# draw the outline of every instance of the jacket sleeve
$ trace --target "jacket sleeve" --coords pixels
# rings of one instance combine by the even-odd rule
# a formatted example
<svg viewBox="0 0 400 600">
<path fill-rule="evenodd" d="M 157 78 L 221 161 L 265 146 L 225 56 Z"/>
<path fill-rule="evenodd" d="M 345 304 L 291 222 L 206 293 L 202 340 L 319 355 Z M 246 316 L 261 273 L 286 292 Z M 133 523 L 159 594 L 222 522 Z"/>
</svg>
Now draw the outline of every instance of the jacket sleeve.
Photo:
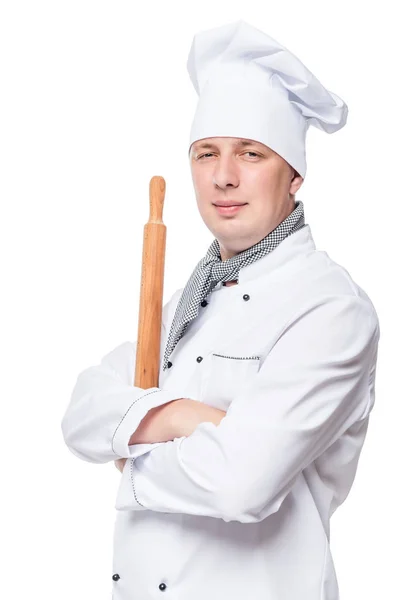
<svg viewBox="0 0 400 600">
<path fill-rule="evenodd" d="M 156 387 L 145 389 L 133 385 L 136 356 L 136 344 L 128 341 L 119 345 L 101 359 L 100 363 L 84 370 L 78 376 L 69 403 L 61 422 L 61 428 L 65 443 L 72 453 L 83 460 L 94 463 L 104 463 L 122 458 L 138 457 L 160 445 L 162 443 L 128 445 L 131 436 L 149 410 L 155 407 L 186 396 L 178 389 L 163 389 Z M 165 340 L 167 313 L 171 305 L 178 297 L 180 290 L 178 290 L 163 308 L 161 349 Z"/>
<path fill-rule="evenodd" d="M 286 325 L 255 375 L 232 400 L 226 415 L 217 426 L 210 422 L 200 423 L 191 435 L 163 443 L 151 452 L 125 462 L 115 505 L 116 510 L 147 510 L 208 516 L 230 521 L 257 522 L 278 511 L 302 470 L 315 460 L 353 424 L 367 416 L 374 403 L 374 377 L 379 335 L 379 321 L 372 305 L 356 295 L 330 296 L 298 311 Z"/>
</svg>

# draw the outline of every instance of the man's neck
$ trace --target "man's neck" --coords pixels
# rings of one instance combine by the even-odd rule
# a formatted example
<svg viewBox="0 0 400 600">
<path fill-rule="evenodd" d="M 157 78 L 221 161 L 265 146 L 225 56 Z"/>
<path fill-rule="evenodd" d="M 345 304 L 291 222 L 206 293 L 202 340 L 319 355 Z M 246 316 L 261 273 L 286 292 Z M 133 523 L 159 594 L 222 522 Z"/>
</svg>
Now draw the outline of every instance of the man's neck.
<svg viewBox="0 0 400 600">
<path fill-rule="evenodd" d="M 224 285 L 227 287 L 234 285 L 235 285 L 239 282 L 235 281 L 228 281 L 224 282 Z"/>
</svg>

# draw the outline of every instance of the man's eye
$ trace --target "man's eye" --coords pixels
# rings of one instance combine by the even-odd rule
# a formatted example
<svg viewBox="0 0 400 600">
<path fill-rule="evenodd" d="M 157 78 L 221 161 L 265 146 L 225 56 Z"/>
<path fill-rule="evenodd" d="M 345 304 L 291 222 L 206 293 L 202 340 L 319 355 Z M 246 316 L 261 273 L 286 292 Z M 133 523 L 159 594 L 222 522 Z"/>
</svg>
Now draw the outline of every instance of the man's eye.
<svg viewBox="0 0 400 600">
<path fill-rule="evenodd" d="M 204 154 L 197 157 L 198 160 L 202 159 L 202 158 L 207 156 L 211 156 L 214 154 L 212 153 L 204 153 Z M 251 158 L 255 157 L 259 157 L 261 156 L 257 153 L 252 151 L 248 151 L 244 153 L 246 154 L 250 154 L 255 155 Z"/>
</svg>

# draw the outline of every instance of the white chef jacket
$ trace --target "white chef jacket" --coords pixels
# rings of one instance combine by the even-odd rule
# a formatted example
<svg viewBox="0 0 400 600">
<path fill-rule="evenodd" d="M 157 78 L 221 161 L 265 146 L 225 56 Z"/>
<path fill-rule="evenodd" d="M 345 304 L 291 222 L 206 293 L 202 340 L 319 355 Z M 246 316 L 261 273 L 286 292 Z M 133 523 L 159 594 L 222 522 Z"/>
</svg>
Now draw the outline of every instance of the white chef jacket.
<svg viewBox="0 0 400 600">
<path fill-rule="evenodd" d="M 330 545 L 330 516 L 345 499 L 353 482 L 374 399 L 379 326 L 377 314 L 369 297 L 326 252 L 316 249 L 309 224 L 284 239 L 271 253 L 241 269 L 237 286 L 225 287 L 218 284 L 170 356 L 171 367 L 162 373 L 160 360 L 159 386 L 147 390 L 133 386 L 136 343 L 124 342 L 79 375 L 61 426 L 66 445 L 79 459 L 102 464 L 127 456 L 117 493 L 112 574 L 112 599 L 117 600 L 149 599 L 207 600 L 339 600 L 339 591 Z M 200 423 L 192 434 L 163 443 L 127 445 L 132 434 L 149 409 L 184 396 L 227 411 L 219 426 L 209 422 Z M 178 289 L 163 308 L 161 358 L 180 293 Z"/>
</svg>

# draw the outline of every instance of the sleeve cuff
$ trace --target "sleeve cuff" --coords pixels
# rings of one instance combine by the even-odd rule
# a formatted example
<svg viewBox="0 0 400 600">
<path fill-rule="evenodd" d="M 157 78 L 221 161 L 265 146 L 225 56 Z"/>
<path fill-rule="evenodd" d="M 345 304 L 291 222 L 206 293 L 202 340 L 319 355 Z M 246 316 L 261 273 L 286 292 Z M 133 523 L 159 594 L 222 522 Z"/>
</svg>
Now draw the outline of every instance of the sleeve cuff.
<svg viewBox="0 0 400 600">
<path fill-rule="evenodd" d="M 129 458 L 133 458 L 134 459 L 139 457 L 147 453 L 152 451 L 155 448 L 164 443 L 165 442 L 156 442 L 154 443 L 148 443 L 136 444 L 128 446 Z"/>
<path fill-rule="evenodd" d="M 134 481 L 134 471 L 135 467 L 134 465 L 135 459 L 133 458 L 127 460 L 125 464 L 122 472 L 115 505 L 115 510 L 147 510 L 147 508 L 141 504 L 136 492 Z M 151 446 L 151 444 L 142 444 L 139 446 Z"/>
</svg>

